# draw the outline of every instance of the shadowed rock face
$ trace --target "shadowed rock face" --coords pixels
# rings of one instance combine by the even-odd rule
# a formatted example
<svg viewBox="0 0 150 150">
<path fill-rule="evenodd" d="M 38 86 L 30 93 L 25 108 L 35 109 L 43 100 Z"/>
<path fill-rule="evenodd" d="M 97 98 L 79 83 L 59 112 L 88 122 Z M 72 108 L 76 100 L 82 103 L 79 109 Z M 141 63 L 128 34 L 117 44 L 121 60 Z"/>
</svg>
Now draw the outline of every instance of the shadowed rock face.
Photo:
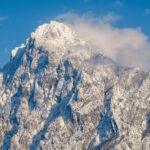
<svg viewBox="0 0 150 150">
<path fill-rule="evenodd" d="M 147 121 L 146 128 L 143 133 L 142 138 L 143 139 L 146 137 L 150 136 L 150 113 L 148 113 L 147 116 Z"/>
<path fill-rule="evenodd" d="M 22 92 L 22 87 L 20 86 L 15 94 L 12 96 L 11 101 L 11 105 L 10 118 L 10 122 L 12 126 L 12 129 L 6 133 L 3 143 L 2 147 L 0 148 L 3 150 L 5 150 L 10 149 L 11 141 L 11 140 L 16 133 L 18 132 L 19 126 L 19 122 L 17 116 L 17 112 L 19 107 L 21 103 L 20 100 L 21 100 Z"/>
<path fill-rule="evenodd" d="M 65 25 L 57 22 L 43 25 L 36 30 L 23 46 L 16 48 L 9 63 L 4 68 L 0 73 L 0 149 L 5 150 L 10 149 L 14 150 L 39 149 L 64 149 L 68 150 L 72 149 L 77 150 L 87 149 L 91 150 L 96 149 L 117 149 L 122 150 L 126 149 L 135 150 L 141 150 L 139 149 L 150 150 L 150 119 L 149 115 L 150 109 L 150 76 L 149 72 L 144 72 L 137 69 L 132 69 L 120 67 L 111 60 L 105 57 L 96 51 L 78 37 L 75 32 Z"/>
</svg>

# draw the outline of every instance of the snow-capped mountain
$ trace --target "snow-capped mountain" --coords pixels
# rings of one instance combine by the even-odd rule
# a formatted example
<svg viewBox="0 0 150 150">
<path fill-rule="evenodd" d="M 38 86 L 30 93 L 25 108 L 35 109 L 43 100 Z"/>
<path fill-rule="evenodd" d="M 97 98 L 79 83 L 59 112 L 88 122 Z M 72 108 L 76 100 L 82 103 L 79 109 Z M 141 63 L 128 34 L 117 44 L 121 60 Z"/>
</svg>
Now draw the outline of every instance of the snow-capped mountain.
<svg viewBox="0 0 150 150">
<path fill-rule="evenodd" d="M 53 21 L 51 23 L 40 26 L 25 43 L 13 50 L 10 62 L 6 64 L 0 73 L 0 148 L 3 150 L 27 150 L 25 149 L 33 150 L 39 149 L 48 150 L 82 150 L 86 149 L 91 150 L 95 149 L 108 150 L 114 149 L 117 150 L 150 150 L 150 73 L 142 71 L 136 68 L 124 68 L 119 66 L 110 59 L 102 55 L 98 50 L 82 39 L 70 28 L 64 24 Z"/>
</svg>

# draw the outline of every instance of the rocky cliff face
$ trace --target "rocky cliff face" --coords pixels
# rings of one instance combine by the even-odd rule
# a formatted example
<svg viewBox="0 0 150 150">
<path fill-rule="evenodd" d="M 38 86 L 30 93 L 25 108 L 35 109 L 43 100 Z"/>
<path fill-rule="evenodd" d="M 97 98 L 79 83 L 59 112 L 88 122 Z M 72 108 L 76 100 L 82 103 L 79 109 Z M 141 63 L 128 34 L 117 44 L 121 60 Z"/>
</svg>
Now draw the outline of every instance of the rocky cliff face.
<svg viewBox="0 0 150 150">
<path fill-rule="evenodd" d="M 32 150 L 39 149 L 58 149 L 75 150 L 86 149 L 91 150 L 95 149 L 136 150 L 150 150 L 150 73 L 136 69 L 124 68 L 117 65 L 114 62 L 100 54 L 99 51 L 90 46 L 88 43 L 80 39 L 75 32 L 64 24 L 52 21 L 50 24 L 45 24 L 39 27 L 23 45 L 14 49 L 10 61 L 3 69 L 0 73 L 0 146 L 2 150 L 12 149 L 13 150 L 28 149 Z"/>
</svg>

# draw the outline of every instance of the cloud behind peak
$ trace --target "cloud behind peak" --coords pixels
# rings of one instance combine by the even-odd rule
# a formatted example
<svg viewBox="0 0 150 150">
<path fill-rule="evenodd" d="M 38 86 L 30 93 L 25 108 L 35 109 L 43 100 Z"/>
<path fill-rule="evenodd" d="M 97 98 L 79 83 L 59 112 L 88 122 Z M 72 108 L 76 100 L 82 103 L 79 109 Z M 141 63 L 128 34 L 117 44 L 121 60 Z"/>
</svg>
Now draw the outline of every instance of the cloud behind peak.
<svg viewBox="0 0 150 150">
<path fill-rule="evenodd" d="M 142 69 L 149 69 L 150 67 L 150 42 L 147 36 L 139 29 L 141 28 L 118 28 L 113 26 L 112 23 L 119 20 L 120 18 L 119 16 L 113 13 L 108 13 L 107 15 L 103 16 L 95 16 L 97 17 L 87 14 L 89 15 L 80 15 L 72 13 L 68 13 L 57 17 L 57 20 L 60 20 L 66 23 L 76 30 L 80 37 L 87 41 L 88 41 L 94 45 L 99 48 L 100 52 L 104 55 L 109 57 L 118 63 L 118 64 L 129 67 L 138 67 Z"/>
</svg>

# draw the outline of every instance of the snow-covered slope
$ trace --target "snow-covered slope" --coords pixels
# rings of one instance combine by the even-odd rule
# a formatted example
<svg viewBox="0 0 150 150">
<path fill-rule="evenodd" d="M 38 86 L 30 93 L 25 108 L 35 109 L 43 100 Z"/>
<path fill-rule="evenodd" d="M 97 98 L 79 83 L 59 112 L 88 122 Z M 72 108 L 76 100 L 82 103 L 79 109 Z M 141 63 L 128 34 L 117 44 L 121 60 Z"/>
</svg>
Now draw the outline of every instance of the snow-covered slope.
<svg viewBox="0 0 150 150">
<path fill-rule="evenodd" d="M 74 31 L 64 24 L 53 21 L 49 24 L 45 24 L 39 27 L 31 36 L 24 45 L 13 50 L 11 60 L 3 69 L 0 73 L 0 149 L 5 150 L 9 149 L 16 150 L 23 150 L 28 149 L 32 150 L 41 149 L 75 150 L 86 149 L 91 150 L 95 149 L 138 150 L 150 150 L 150 73 L 134 69 L 120 67 L 108 58 L 100 54 L 98 50 L 81 39 Z"/>
</svg>

